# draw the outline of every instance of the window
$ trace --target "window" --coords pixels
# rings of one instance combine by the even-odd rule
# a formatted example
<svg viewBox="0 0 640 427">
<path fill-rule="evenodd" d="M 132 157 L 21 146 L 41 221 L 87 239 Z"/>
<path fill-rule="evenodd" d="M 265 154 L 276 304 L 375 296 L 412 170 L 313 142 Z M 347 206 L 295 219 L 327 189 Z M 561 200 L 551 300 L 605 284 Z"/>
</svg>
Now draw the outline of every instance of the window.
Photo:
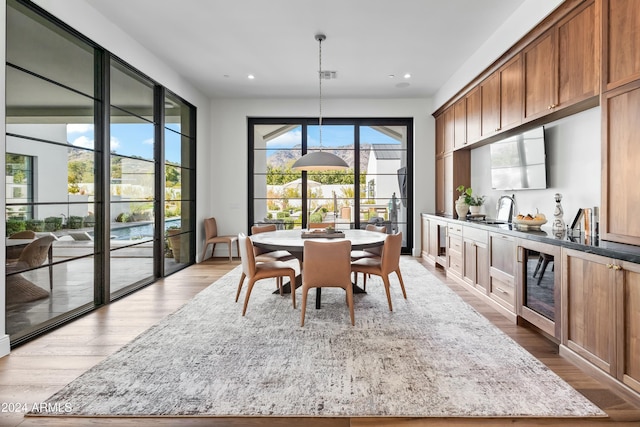
<svg viewBox="0 0 640 427">
<path fill-rule="evenodd" d="M 55 234 L 50 257 L 41 265 L 24 270 L 7 267 L 6 329 L 13 345 L 141 287 L 164 275 L 195 263 L 195 233 L 193 229 L 195 214 L 195 108 L 160 85 L 90 41 L 61 26 L 45 12 L 30 3 L 8 0 L 6 39 L 6 217 L 8 234 L 31 229 L 38 238 Z M 182 228 L 180 262 L 166 263 L 164 230 L 177 220 Z M 27 242 L 10 242 L 6 242 L 8 259 L 18 258 Z M 37 298 L 15 298 L 25 286 L 38 289 Z"/>
<path fill-rule="evenodd" d="M 274 223 L 281 229 L 306 228 L 309 223 L 325 222 L 339 228 L 364 228 L 367 223 L 385 224 L 390 232 L 403 231 L 405 252 L 411 247 L 411 200 L 408 196 L 412 187 L 410 180 L 412 135 L 412 119 L 323 119 L 322 134 L 322 147 L 320 147 L 317 120 L 303 119 L 285 119 L 251 118 L 249 122 L 249 208 L 249 227 L 255 224 Z M 344 159 L 350 167 L 345 171 L 303 172 L 291 170 L 292 164 L 305 153 L 320 149 L 330 151 Z"/>
</svg>

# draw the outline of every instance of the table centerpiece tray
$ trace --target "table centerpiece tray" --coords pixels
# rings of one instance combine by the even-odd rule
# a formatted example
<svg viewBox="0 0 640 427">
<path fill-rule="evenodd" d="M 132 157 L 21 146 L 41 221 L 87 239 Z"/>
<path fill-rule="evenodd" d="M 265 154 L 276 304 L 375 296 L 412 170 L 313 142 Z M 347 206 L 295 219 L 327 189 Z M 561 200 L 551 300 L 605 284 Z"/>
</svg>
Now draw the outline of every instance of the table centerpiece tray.
<svg viewBox="0 0 640 427">
<path fill-rule="evenodd" d="M 319 229 L 314 231 L 303 231 L 301 235 L 302 238 L 345 238 L 345 233 L 338 231 L 327 232 L 329 231 Z"/>
</svg>

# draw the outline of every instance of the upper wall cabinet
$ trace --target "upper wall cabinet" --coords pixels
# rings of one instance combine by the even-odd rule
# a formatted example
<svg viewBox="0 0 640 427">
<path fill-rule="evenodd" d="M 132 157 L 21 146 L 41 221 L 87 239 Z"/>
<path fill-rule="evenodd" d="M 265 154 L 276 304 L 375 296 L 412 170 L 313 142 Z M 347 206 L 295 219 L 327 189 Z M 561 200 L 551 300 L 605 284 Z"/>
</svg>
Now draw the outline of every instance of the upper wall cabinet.
<svg viewBox="0 0 640 427">
<path fill-rule="evenodd" d="M 445 127 L 445 123 L 444 113 L 435 118 L 436 131 L 435 148 L 435 152 L 436 156 L 441 156 L 445 154 L 444 132 Z"/>
<path fill-rule="evenodd" d="M 466 110 L 467 114 L 466 121 L 466 131 L 467 143 L 472 143 L 480 140 L 482 135 L 481 129 L 482 117 L 482 93 L 480 87 L 476 87 L 470 91 L 466 97 Z"/>
<path fill-rule="evenodd" d="M 589 2 L 575 10 L 542 35 L 533 43 L 523 50 L 525 92 L 524 119 L 528 121 L 543 116 L 559 108 L 563 108 L 599 94 L 599 27 L 596 23 L 596 7 L 594 2 Z"/>
<path fill-rule="evenodd" d="M 466 98 L 462 98 L 456 102 L 453 107 L 454 113 L 454 150 L 462 147 L 467 144 L 466 129 Z"/>
<path fill-rule="evenodd" d="M 604 54 L 603 69 L 603 89 L 609 90 L 621 85 L 640 78 L 640 0 L 603 0 L 603 50 Z"/>
<path fill-rule="evenodd" d="M 487 137 L 495 133 L 517 126 L 522 122 L 523 92 L 522 56 L 518 54 L 480 84 L 482 103 L 482 122 L 481 131 L 482 137 Z"/>
</svg>

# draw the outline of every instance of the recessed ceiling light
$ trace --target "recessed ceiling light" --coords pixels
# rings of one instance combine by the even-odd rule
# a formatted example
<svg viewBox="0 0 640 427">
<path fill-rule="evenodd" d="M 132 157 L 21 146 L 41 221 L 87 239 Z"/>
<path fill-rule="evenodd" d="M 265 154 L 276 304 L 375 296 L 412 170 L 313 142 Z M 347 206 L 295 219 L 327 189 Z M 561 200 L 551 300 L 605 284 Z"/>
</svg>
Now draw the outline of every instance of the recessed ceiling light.
<svg viewBox="0 0 640 427">
<path fill-rule="evenodd" d="M 406 79 L 407 79 L 411 78 L 411 74 L 409 73 L 405 73 L 403 77 Z"/>
<path fill-rule="evenodd" d="M 225 78 L 229 78 L 231 76 L 227 74 L 226 74 L 222 76 Z"/>
<path fill-rule="evenodd" d="M 390 74 L 389 73 L 388 78 L 395 78 L 395 75 L 394 74 Z"/>
<path fill-rule="evenodd" d="M 407 82 L 403 82 L 396 84 L 395 87 L 398 88 L 405 88 L 410 86 L 411 85 Z"/>
<path fill-rule="evenodd" d="M 250 74 L 246 77 L 251 80 L 255 79 L 255 75 L 251 74 Z"/>
</svg>

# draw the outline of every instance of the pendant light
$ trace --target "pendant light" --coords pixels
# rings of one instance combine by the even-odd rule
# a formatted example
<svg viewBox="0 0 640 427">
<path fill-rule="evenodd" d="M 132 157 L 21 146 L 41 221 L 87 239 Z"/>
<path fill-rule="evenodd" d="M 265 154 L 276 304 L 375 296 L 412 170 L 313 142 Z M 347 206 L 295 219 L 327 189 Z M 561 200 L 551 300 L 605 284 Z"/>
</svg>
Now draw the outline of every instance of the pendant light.
<svg viewBox="0 0 640 427">
<path fill-rule="evenodd" d="M 319 143 L 320 147 L 319 151 L 308 153 L 304 155 L 293 164 L 292 169 L 303 171 L 315 171 L 336 170 L 347 169 L 348 165 L 343 159 L 329 152 L 322 151 L 322 63 L 322 43 L 327 37 L 323 34 L 318 34 L 314 37 L 319 43 L 319 119 Z"/>
</svg>

